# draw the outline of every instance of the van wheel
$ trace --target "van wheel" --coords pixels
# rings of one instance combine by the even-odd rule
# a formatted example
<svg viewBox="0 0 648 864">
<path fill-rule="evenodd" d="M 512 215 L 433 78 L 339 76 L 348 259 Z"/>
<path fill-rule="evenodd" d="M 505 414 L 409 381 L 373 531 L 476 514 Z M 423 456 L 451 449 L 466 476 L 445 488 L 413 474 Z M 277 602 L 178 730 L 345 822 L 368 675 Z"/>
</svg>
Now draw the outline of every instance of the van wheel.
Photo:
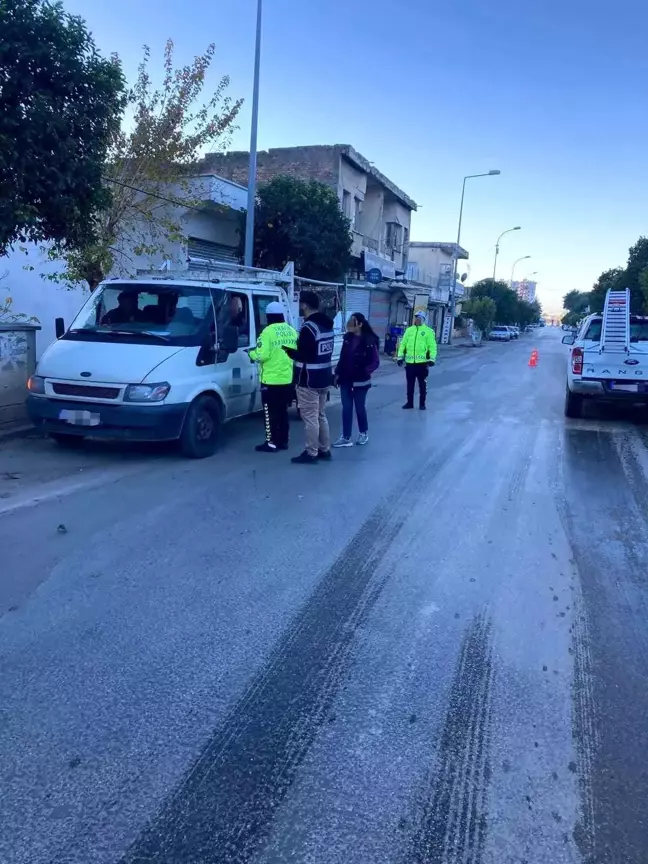
<svg viewBox="0 0 648 864">
<path fill-rule="evenodd" d="M 73 449 L 82 446 L 85 438 L 85 436 L 62 433 L 49 433 L 49 437 L 60 446 L 67 449 Z"/>
<path fill-rule="evenodd" d="M 582 417 L 583 409 L 583 397 L 570 391 L 567 386 L 565 398 L 564 413 L 567 418 L 578 419 Z"/>
<path fill-rule="evenodd" d="M 212 456 L 217 448 L 223 422 L 222 411 L 219 402 L 211 396 L 204 395 L 196 398 L 190 405 L 186 415 L 180 439 L 181 452 L 189 458 L 200 459 Z"/>
</svg>

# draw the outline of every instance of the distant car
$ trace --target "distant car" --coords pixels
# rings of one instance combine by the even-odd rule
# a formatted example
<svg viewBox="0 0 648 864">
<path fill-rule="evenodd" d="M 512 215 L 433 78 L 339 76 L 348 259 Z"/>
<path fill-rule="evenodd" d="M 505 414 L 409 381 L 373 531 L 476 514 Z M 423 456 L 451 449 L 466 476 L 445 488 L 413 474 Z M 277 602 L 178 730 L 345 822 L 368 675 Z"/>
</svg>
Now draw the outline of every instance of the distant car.
<svg viewBox="0 0 648 864">
<path fill-rule="evenodd" d="M 494 326 L 490 331 L 488 336 L 489 340 L 494 341 L 503 341 L 507 342 L 511 341 L 512 337 L 510 329 L 506 326 Z"/>
</svg>

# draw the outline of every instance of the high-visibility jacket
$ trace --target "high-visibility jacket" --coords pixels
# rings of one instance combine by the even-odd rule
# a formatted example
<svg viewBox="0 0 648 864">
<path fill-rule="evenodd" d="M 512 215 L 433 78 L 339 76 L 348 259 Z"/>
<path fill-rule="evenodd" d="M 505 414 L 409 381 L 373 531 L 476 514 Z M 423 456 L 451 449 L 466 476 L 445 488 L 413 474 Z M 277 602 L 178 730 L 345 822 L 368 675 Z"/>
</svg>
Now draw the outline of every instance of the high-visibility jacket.
<svg viewBox="0 0 648 864">
<path fill-rule="evenodd" d="M 298 334 L 294 328 L 285 322 L 280 322 L 269 325 L 262 331 L 257 340 L 257 347 L 248 353 L 252 360 L 261 364 L 261 383 L 269 385 L 280 385 L 291 384 L 293 379 L 293 361 L 283 349 L 283 346 L 296 349 Z"/>
<path fill-rule="evenodd" d="M 407 328 L 401 340 L 398 351 L 398 359 L 404 358 L 406 363 L 425 363 L 429 361 L 435 361 L 437 356 L 437 344 L 434 330 L 426 325 L 417 326 L 413 325 Z"/>
</svg>

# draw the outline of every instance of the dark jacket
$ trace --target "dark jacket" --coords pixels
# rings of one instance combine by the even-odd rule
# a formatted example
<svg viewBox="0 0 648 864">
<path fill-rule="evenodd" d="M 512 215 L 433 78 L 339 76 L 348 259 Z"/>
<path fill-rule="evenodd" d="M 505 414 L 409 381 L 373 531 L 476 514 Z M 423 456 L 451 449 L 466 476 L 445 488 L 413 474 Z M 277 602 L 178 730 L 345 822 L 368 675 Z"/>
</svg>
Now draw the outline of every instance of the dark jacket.
<svg viewBox="0 0 648 864">
<path fill-rule="evenodd" d="M 290 349 L 286 351 L 295 362 L 295 385 L 314 389 L 325 389 L 333 384 L 332 359 L 334 343 L 333 321 L 322 313 L 317 312 L 306 319 L 300 330 L 296 350 Z"/>
<path fill-rule="evenodd" d="M 345 333 L 341 354 L 335 372 L 341 385 L 348 385 L 369 386 L 372 373 L 379 367 L 379 356 L 376 341 L 351 333 Z"/>
</svg>

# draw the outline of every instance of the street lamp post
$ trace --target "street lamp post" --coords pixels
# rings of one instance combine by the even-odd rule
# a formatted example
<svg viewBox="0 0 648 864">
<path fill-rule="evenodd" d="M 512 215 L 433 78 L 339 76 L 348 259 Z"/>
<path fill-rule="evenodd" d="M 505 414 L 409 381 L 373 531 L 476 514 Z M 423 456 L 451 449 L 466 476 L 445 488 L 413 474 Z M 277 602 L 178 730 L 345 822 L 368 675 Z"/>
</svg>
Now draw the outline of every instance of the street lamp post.
<svg viewBox="0 0 648 864">
<path fill-rule="evenodd" d="M 511 279 L 510 286 L 512 290 L 513 288 L 514 276 L 514 272 L 517 264 L 524 260 L 530 259 L 531 257 L 529 254 L 518 259 L 513 263 L 511 273 Z"/>
<path fill-rule="evenodd" d="M 256 192 L 257 156 L 257 138 L 260 66 L 262 21 L 262 0 L 257 0 L 257 14 L 254 71 L 252 109 L 250 144 L 248 187 L 244 261 L 245 266 L 253 267 L 254 233 L 254 227 Z"/>
<path fill-rule="evenodd" d="M 500 240 L 508 233 L 519 230 L 521 230 L 521 226 L 516 226 L 506 230 L 498 237 L 495 248 L 495 252 L 493 274 L 493 283 L 496 278 L 496 271 Z"/>
<path fill-rule="evenodd" d="M 463 179 L 456 244 L 453 255 L 449 301 L 450 309 L 450 324 L 448 336 L 448 344 L 451 344 L 456 305 L 456 297 L 455 290 L 457 274 L 457 265 L 461 236 L 462 220 L 466 181 L 472 179 L 482 177 L 499 175 L 502 171 L 495 169 L 490 170 L 490 171 L 474 175 L 466 175 Z"/>
</svg>

